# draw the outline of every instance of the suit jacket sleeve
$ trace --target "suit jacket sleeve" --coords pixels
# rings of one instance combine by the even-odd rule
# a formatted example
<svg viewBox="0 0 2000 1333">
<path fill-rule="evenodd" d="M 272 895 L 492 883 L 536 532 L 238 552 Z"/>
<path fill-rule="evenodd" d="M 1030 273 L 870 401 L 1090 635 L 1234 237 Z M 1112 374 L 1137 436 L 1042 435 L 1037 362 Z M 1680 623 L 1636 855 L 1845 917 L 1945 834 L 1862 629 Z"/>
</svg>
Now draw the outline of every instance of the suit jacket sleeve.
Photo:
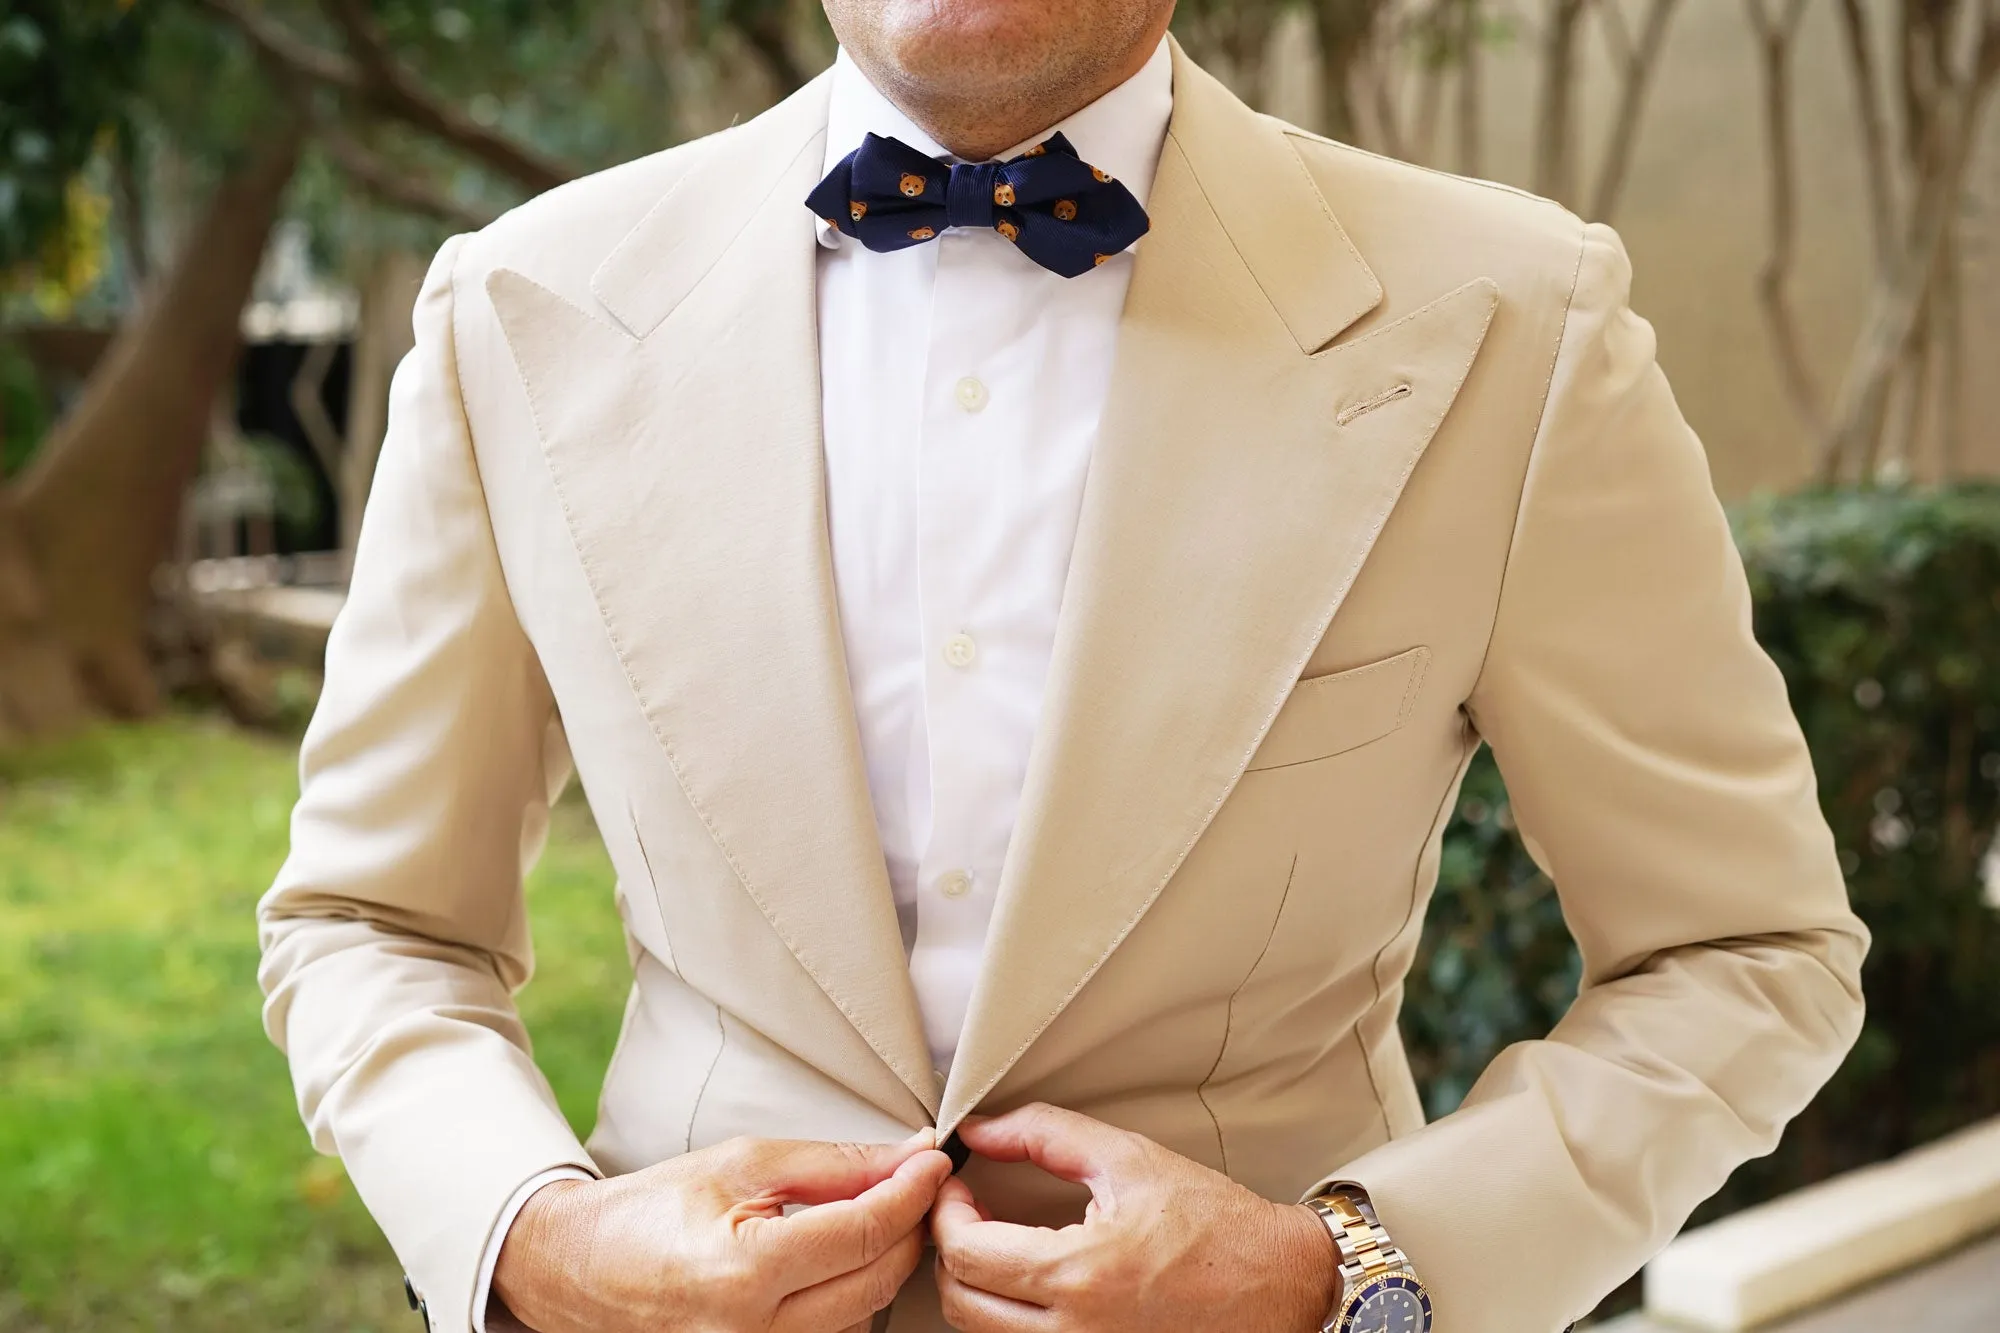
<svg viewBox="0 0 2000 1333">
<path fill-rule="evenodd" d="M 1437 1327 L 1456 1333 L 1539 1333 L 1564 1327 L 1647 1261 L 1739 1163 L 1772 1150 L 1784 1125 L 1828 1078 L 1859 1031 L 1865 930 L 1850 911 L 1833 843 L 1818 806 L 1814 773 L 1778 671 L 1752 638 L 1749 588 L 1703 457 L 1656 363 L 1653 330 L 1628 309 L 1630 263 L 1609 228 L 1589 226 L 1544 417 L 1533 448 L 1489 653 L 1467 710 L 1499 760 L 1528 847 L 1553 878 L 1584 962 L 1580 997 L 1549 1037 L 1503 1050 L 1456 1113 L 1368 1154 L 1334 1175 L 1368 1187 L 1385 1224 L 1434 1292 Z"/>
<path fill-rule="evenodd" d="M 514 614 L 503 580 L 458 389 L 453 332 L 453 241 L 438 256 L 415 307 L 416 346 L 393 380 L 389 424 L 346 603 L 328 643 L 325 691 L 304 745 L 290 856 L 259 909 L 266 1030 L 289 1056 L 300 1107 L 317 1149 L 338 1155 L 426 1301 L 433 1329 L 468 1331 L 480 1260 L 498 1216 L 519 1185 L 552 1167 L 593 1168 L 536 1067 L 511 996 L 533 967 L 521 886 L 524 865 L 539 852 L 550 801 L 569 773 L 549 686 Z"/>
</svg>

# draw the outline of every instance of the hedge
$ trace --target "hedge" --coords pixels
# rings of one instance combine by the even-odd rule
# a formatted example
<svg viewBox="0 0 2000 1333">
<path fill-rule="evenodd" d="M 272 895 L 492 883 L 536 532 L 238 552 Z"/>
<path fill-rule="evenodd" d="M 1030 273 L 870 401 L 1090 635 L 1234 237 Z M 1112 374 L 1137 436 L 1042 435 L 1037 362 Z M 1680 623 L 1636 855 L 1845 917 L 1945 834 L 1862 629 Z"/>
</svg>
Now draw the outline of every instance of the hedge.
<svg viewBox="0 0 2000 1333">
<path fill-rule="evenodd" d="M 1855 907 L 1875 935 L 1864 973 L 1869 1018 L 1852 1055 L 1771 1157 L 1746 1165 L 1703 1213 L 1709 1216 L 1894 1153 L 2000 1111 L 2000 698 L 2000 486 L 1979 483 L 1940 490 L 1828 490 L 1757 500 L 1736 511 L 1733 525 L 1752 581 L 1757 635 L 1781 668 L 1816 762 L 1821 795 Z M 1574 998 L 1579 966 L 1551 885 L 1520 848 L 1499 773 L 1484 753 L 1469 774 L 1444 847 L 1437 896 L 1409 985 L 1402 1024 L 1427 1107 L 1433 1117 L 1455 1109 L 1483 1065 L 1507 1043 L 1545 1034 Z"/>
</svg>

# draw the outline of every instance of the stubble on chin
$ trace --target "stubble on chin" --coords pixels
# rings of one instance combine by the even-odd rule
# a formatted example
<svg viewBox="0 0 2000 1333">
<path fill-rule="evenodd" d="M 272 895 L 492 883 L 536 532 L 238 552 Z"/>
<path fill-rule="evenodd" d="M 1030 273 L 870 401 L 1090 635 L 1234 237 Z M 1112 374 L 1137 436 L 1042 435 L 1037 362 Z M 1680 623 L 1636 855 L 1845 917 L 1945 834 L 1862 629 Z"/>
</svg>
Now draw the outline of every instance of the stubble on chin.
<svg viewBox="0 0 2000 1333">
<path fill-rule="evenodd" d="M 867 25 L 844 24 L 843 42 L 883 92 L 948 147 L 976 149 L 970 156 L 990 156 L 1063 119 L 1121 81 L 1152 24 L 1139 6 L 1099 7 L 1056 0 L 1032 3 L 889 0 Z"/>
</svg>

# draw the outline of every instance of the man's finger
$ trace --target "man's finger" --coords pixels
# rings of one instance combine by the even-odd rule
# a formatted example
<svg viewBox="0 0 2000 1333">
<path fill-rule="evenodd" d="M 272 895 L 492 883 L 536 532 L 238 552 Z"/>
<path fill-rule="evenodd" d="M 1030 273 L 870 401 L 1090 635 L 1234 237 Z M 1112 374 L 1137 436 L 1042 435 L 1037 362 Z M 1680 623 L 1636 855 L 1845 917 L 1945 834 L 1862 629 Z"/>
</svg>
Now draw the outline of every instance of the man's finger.
<svg viewBox="0 0 2000 1333">
<path fill-rule="evenodd" d="M 983 1291 L 1039 1305 L 1055 1305 L 1057 1293 L 1051 1275 L 1072 1250 L 1073 1233 L 992 1221 L 983 1216 L 968 1186 L 955 1176 L 944 1183 L 932 1212 L 932 1233 L 941 1267 L 960 1282 Z"/>
<path fill-rule="evenodd" d="M 873 1144 L 780 1140 L 746 1140 L 723 1146 L 720 1173 L 723 1187 L 743 1200 L 765 1199 L 783 1203 L 820 1204 L 854 1198 L 892 1176 L 903 1163 L 934 1146 L 935 1132 L 926 1128 L 900 1144 Z"/>
<path fill-rule="evenodd" d="M 828 1328 L 845 1327 L 852 1333 L 869 1333 L 875 1313 L 889 1305 L 922 1258 L 924 1234 L 919 1226 L 906 1233 L 869 1264 L 791 1294 L 781 1301 L 772 1325 L 772 1333 L 817 1333 Z"/>
<path fill-rule="evenodd" d="M 954 1277 L 940 1261 L 936 1266 L 936 1281 L 943 1315 L 950 1326 L 962 1333 L 1056 1333 L 1060 1317 L 1055 1310 L 978 1289 Z"/>
<path fill-rule="evenodd" d="M 920 1227 L 951 1167 L 947 1156 L 928 1149 L 906 1160 L 891 1176 L 852 1199 L 837 1200 L 784 1217 L 746 1219 L 743 1234 L 769 1266 L 773 1277 L 787 1292 L 796 1292 L 865 1268 Z M 831 1321 L 823 1327 L 839 1327 Z"/>
<path fill-rule="evenodd" d="M 958 1131 L 968 1146 L 982 1157 L 1004 1162 L 1031 1161 L 1046 1172 L 1073 1183 L 1089 1184 L 1094 1178 L 1121 1173 L 1135 1164 L 1145 1142 L 1134 1135 L 1075 1112 L 1038 1102 L 990 1119 L 967 1119 Z"/>
</svg>

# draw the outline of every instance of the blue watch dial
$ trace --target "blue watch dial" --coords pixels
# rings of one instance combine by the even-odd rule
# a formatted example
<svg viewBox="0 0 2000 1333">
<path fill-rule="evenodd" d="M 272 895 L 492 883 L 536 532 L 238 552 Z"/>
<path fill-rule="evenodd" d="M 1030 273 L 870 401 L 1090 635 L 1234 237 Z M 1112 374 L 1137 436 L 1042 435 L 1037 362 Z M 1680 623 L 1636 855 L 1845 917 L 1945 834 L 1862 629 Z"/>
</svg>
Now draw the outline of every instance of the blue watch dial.
<svg viewBox="0 0 2000 1333">
<path fill-rule="evenodd" d="M 1427 1293 L 1414 1279 L 1399 1274 L 1380 1278 L 1364 1284 L 1351 1294 L 1345 1304 L 1345 1317 L 1339 1326 L 1340 1333 L 1429 1333 L 1431 1326 L 1431 1308 Z"/>
</svg>

